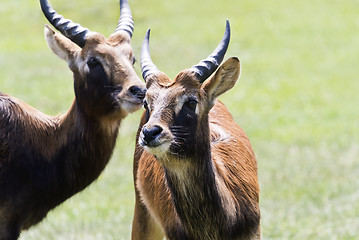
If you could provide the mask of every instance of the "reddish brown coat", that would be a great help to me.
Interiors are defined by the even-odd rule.
[[[250,143],[244,132],[234,121],[227,108],[215,98],[233,86],[239,75],[239,60],[233,57],[225,63],[211,79],[201,84],[196,80],[194,75],[185,70],[176,76],[175,81],[171,81],[162,74],[158,74],[147,80],[148,93],[146,98],[150,109],[143,116],[138,130],[134,162],[134,175],[136,194],[136,203],[132,234],[132,239],[161,239],[164,235],[170,239],[260,239],[260,225],[259,192],[257,173],[257,162]],[[158,138],[172,139],[168,136],[176,135],[172,125],[182,120],[176,120],[183,110],[186,101],[193,99],[197,99],[198,103],[195,112],[189,120],[190,124],[195,124],[194,131],[185,134],[194,136],[194,143],[189,140],[182,142],[178,152],[171,148],[175,141],[173,139],[167,152],[153,152],[160,155],[156,157],[148,151],[153,151],[150,145],[141,146],[143,129],[158,126],[163,129]]]

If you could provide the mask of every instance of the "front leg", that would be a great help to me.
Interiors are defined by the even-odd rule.
[[[132,227],[132,240],[161,240],[164,238],[164,234],[157,222],[154,219],[150,214],[147,209],[140,201],[136,195],[136,199],[134,215]]]

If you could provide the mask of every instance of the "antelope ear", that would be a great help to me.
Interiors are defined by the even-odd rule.
[[[131,39],[129,35],[128,34],[123,32],[124,31],[119,31],[114,33],[109,36],[108,41],[115,45],[121,44],[121,43],[125,42],[130,43]]]
[[[202,86],[202,89],[206,92],[208,97],[213,101],[214,100],[220,95],[232,88],[235,84],[239,77],[240,73],[240,62],[238,58],[234,57],[232,57],[222,64],[213,76],[205,81]]]
[[[45,29],[44,31],[45,35],[48,45],[53,52],[61,58],[68,62],[72,60],[73,60],[74,56],[75,53],[81,51],[81,48],[74,43],[69,39],[62,35],[54,31],[50,26],[46,25],[45,24]]]

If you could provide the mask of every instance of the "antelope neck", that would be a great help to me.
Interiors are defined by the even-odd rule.
[[[98,120],[92,119],[83,114],[82,114],[75,101],[66,115],[60,116],[59,123],[57,131],[54,135],[59,139],[63,138],[62,144],[55,150],[52,159],[58,168],[58,173],[64,175],[64,178],[60,180],[67,182],[60,184],[63,188],[59,187],[64,191],[67,191],[70,196],[82,190],[98,177],[107,164],[112,154],[112,150],[114,147],[118,131],[114,131],[110,133],[100,126],[102,125]]]
[[[197,132],[196,143],[194,149],[195,154],[191,157],[183,159],[172,159],[175,163],[168,166],[164,166],[167,181],[174,203],[176,211],[187,235],[192,239],[213,239],[210,229],[215,229],[212,224],[219,224],[214,222],[221,218],[221,200],[216,182],[216,172],[212,161],[209,134],[209,128],[208,123],[203,125],[201,130]]]

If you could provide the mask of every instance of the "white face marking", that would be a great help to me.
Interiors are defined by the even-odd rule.
[[[177,103],[175,109],[175,113],[178,114],[179,114],[179,113],[181,110],[186,100],[187,102],[187,96],[185,95],[183,95],[179,97],[177,101]]]
[[[74,62],[74,64],[79,70],[81,77],[83,78],[88,74],[90,70],[87,64],[86,59],[84,59],[80,56],[77,56]]]
[[[196,97],[192,95],[188,95],[184,94],[185,95],[182,95],[178,97],[176,106],[175,111],[176,114],[180,114],[179,113],[183,107],[184,104],[188,101],[192,99],[197,99]],[[199,110],[197,105],[195,110],[197,117],[199,114]]]
[[[158,86],[152,87],[152,86],[150,87],[155,89],[151,89],[151,92],[147,92],[147,96],[145,97],[145,101],[147,101],[150,113],[150,119],[155,119],[155,121],[160,121],[161,119],[161,113],[162,113],[164,109],[168,108],[169,102],[167,98],[167,90],[159,88]],[[148,96],[152,96],[149,99]],[[155,93],[157,94],[152,94]]]
[[[154,100],[156,112],[163,111],[161,110],[167,107],[169,103],[168,102],[167,96],[168,94],[167,95],[168,90],[161,90],[157,96]]]

